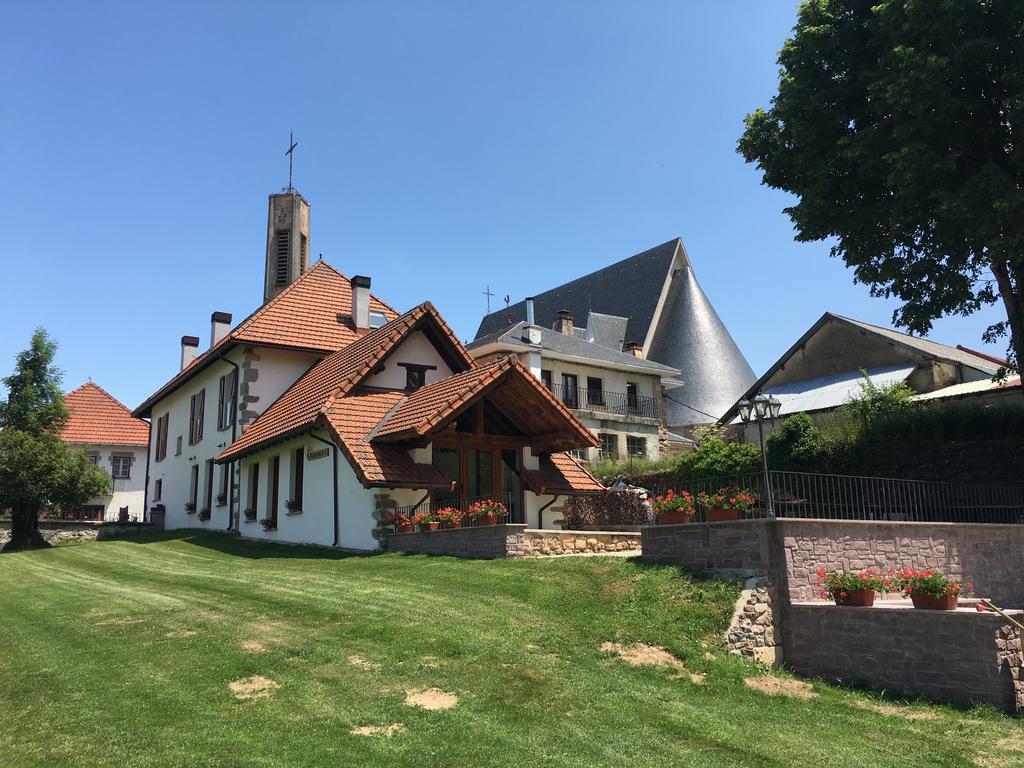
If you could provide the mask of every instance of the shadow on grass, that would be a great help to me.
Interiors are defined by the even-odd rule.
[[[378,552],[363,552],[308,545],[297,545],[278,542],[264,542],[247,539],[225,532],[210,531],[176,530],[105,540],[142,545],[171,541],[180,541],[206,549],[249,559],[338,560],[356,557],[369,557],[378,556]]]

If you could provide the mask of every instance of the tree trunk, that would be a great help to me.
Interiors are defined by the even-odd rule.
[[[11,539],[4,547],[2,551],[6,552],[37,548],[49,547],[50,545],[40,534],[38,526],[38,509],[17,508],[12,510],[11,519]]]
[[[995,259],[992,262],[992,270],[1006,311],[1010,333],[1010,346],[1015,357],[1014,363],[1018,375],[1024,366],[1024,285],[1022,285],[1022,275],[1024,271],[1018,266]],[[1024,386],[1021,393],[1024,394]]]

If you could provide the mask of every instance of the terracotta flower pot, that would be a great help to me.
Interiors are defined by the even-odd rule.
[[[951,595],[939,597],[934,596],[928,593],[911,593],[911,598],[914,608],[920,609],[943,610],[955,610],[958,605],[958,595]]]
[[[398,533],[407,533],[412,532],[413,527],[411,523],[398,523],[396,526]]]
[[[842,597],[838,592],[833,595],[836,605],[847,606],[857,606],[868,607],[873,605],[874,601],[875,593],[873,589],[864,588],[862,589],[852,590],[846,593],[846,597]]]
[[[456,529],[461,527],[461,522],[444,522],[439,526],[443,530],[447,530]]]
[[[690,513],[684,510],[670,510],[660,513],[658,520],[659,525],[684,524],[689,522]]]
[[[439,525],[438,521],[431,521],[431,522],[419,524],[420,531],[434,531],[438,529]]]
[[[481,526],[492,526],[497,525],[499,519],[495,517],[485,516],[486,517],[477,518],[477,524]]]
[[[705,515],[705,521],[710,522],[728,521],[737,520],[739,515],[738,510],[717,507],[706,510]]]

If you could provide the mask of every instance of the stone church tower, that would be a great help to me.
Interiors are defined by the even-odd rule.
[[[297,191],[291,190],[269,195],[264,303],[273,298],[304,273],[308,269],[309,248],[310,205]]]

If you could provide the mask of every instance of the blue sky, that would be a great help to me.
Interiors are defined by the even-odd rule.
[[[681,235],[700,281],[756,372],[761,373],[826,309],[887,325],[894,303],[871,298],[824,244],[794,243],[784,195],[760,186],[760,175],[734,152],[745,112],[768,102],[776,86],[776,53],[795,21],[795,3],[784,0],[732,2],[333,2],[329,3],[17,3],[6,7],[0,63],[6,75],[0,118],[0,209],[5,289],[0,311],[0,372],[6,373],[38,324],[56,336],[69,390],[90,377],[133,407],[176,372],[181,334],[208,339],[210,312],[223,309],[241,320],[261,302],[267,194],[287,184],[287,133],[299,140],[294,183],[312,204],[311,249],[345,273],[372,275],[375,294],[402,310],[430,298],[462,338],[471,338],[485,309],[484,287],[517,300]],[[931,338],[980,347],[983,328],[1003,316],[997,306],[973,317],[940,320]]]

